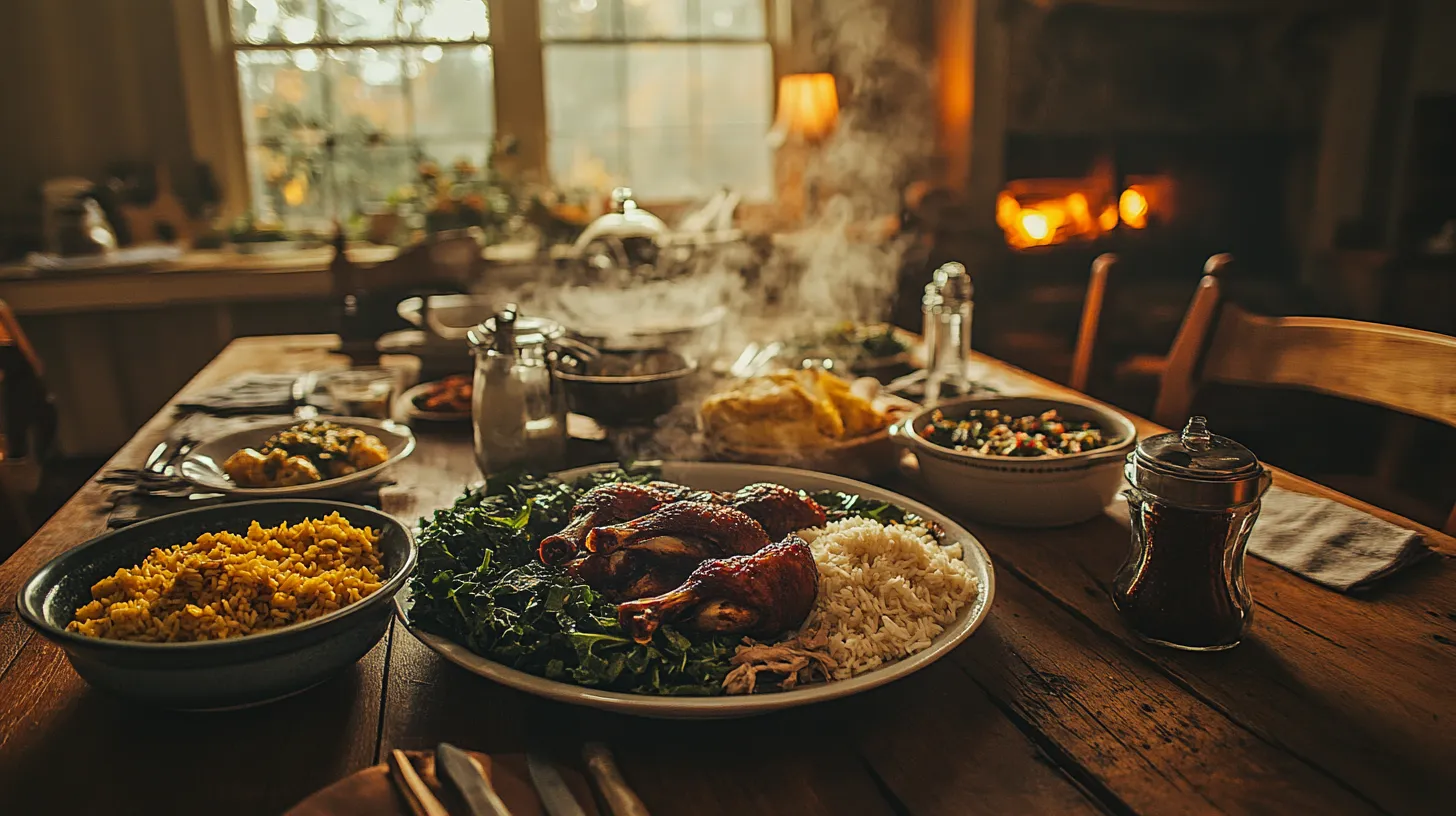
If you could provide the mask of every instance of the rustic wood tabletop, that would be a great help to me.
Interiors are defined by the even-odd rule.
[[[1257,610],[1243,645],[1224,653],[1183,653],[1146,646],[1123,627],[1108,599],[1110,579],[1128,549],[1128,531],[1108,516],[1068,528],[1028,531],[965,523],[992,555],[997,573],[997,595],[987,623],[945,659],[901,681],[852,698],[749,719],[705,722],[644,720],[549,702],[495,684],[447,663],[398,624],[353,669],[306,693],[255,710],[185,715],[146,709],[89,688],[70,668],[61,650],[36,634],[15,614],[15,593],[26,578],[51,557],[105,530],[105,486],[89,483],[0,569],[0,811],[11,813],[278,813],[339,778],[380,761],[392,748],[429,749],[442,740],[483,752],[551,751],[570,764],[583,741],[602,740],[612,747],[627,779],[654,813],[748,814],[1185,813],[1435,813],[1456,797],[1456,697],[1447,684],[1456,673],[1456,540],[1281,471],[1275,482],[1292,490],[1328,496],[1421,532],[1439,554],[1358,595],[1340,595],[1252,557],[1246,571]],[[420,429],[417,454],[399,465],[383,509],[410,520],[450,501],[476,474],[468,430]],[[303,371],[341,365],[333,336],[238,339],[183,390],[195,393],[242,373]],[[975,358],[975,376],[1009,394],[1068,396],[1076,393],[982,356]],[[172,423],[169,404],[116,454],[109,467],[139,465]],[[1161,430],[1139,419],[1142,434]]]

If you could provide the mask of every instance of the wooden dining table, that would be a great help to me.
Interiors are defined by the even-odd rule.
[[[15,615],[15,595],[22,582],[49,559],[106,530],[105,486],[90,482],[0,568],[0,813],[280,814],[312,792],[383,759],[393,748],[428,749],[443,741],[492,754],[544,750],[569,767],[580,767],[580,746],[595,739],[611,746],[626,779],[654,814],[738,814],[1207,813],[1450,813],[1456,798],[1456,544],[1451,537],[1279,470],[1276,485],[1328,497],[1420,532],[1437,554],[1357,594],[1339,594],[1253,557],[1246,575],[1257,609],[1242,645],[1222,653],[1190,653],[1149,646],[1127,630],[1109,600],[1109,582],[1130,547],[1127,529],[1110,515],[1059,529],[1008,529],[963,520],[994,558],[996,598],[984,625],[948,656],[903,680],[845,699],[743,719],[712,721],[650,720],[547,701],[494,683],[448,663],[396,622],[358,664],[318,688],[262,707],[216,714],[152,710],[91,688],[72,670],[62,651]],[[418,428],[419,449],[394,472],[396,484],[381,494],[383,509],[409,521],[445,504],[478,477],[468,430]],[[330,335],[238,339],[184,388],[191,396],[244,373],[306,371],[345,365]],[[995,360],[978,355],[971,363],[974,378],[1009,394],[1086,397]],[[139,466],[175,420],[169,403],[115,454],[108,467]],[[886,485],[919,496],[915,482],[900,476]],[[1137,419],[1141,435],[1163,430]]]

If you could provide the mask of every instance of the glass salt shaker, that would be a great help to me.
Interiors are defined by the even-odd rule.
[[[967,372],[973,304],[973,286],[965,268],[961,263],[949,262],[936,269],[922,299],[925,338],[928,360],[924,403],[931,406],[947,396],[959,396],[970,392],[972,386]]]
[[[520,316],[516,304],[512,304],[467,333],[475,358],[472,407],[475,459],[483,475],[523,466],[544,470],[558,469],[564,463],[567,437],[565,398],[552,376],[547,355],[551,345],[565,334],[561,325],[547,319]]]
[[[1192,416],[1184,430],[1146,438],[1128,455],[1124,473],[1131,487],[1125,491],[1131,522],[1131,552],[1114,580],[1113,601],[1121,616],[1141,638],[1155,644],[1188,650],[1209,651],[1231,648],[1239,643],[1252,614],[1252,601],[1245,582],[1243,566],[1248,539],[1259,514],[1261,498],[1272,482],[1271,474],[1249,449],[1230,439],[1209,433],[1205,417]]]

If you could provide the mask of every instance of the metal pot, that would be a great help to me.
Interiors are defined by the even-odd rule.
[[[697,371],[697,363],[676,352],[659,349],[655,350],[606,350],[593,360],[583,360],[567,352],[558,354],[551,372],[563,389],[569,410],[590,417],[605,425],[629,425],[649,423],[671,410],[680,402],[680,384]]]

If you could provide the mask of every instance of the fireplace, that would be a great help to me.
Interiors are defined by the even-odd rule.
[[[1003,58],[1000,142],[1000,179],[973,180],[996,188],[995,217],[1008,247],[1022,252],[1079,243],[1128,251],[1178,244],[1198,253],[1241,252],[1287,267],[1299,244],[1300,206],[1310,184],[1325,77],[1322,49],[1310,26],[1292,25],[1285,14],[1212,14],[1222,3],[1143,4],[1006,0],[995,28]]]
[[[976,276],[978,315],[975,341],[982,349],[1052,377],[1065,376],[1092,259],[1114,251],[1123,261],[1109,295],[1112,338],[1099,346],[1116,355],[1165,353],[1208,256],[1229,251],[1241,260],[1238,285],[1252,307],[1268,307],[1298,282],[1315,187],[1332,41],[1328,34],[1347,12],[1323,12],[1308,4],[1258,4],[1200,0],[1154,3],[1126,0],[978,0],[949,4],[938,20],[942,72],[968,61],[972,66],[965,123],[942,122],[950,171],[966,195],[966,230],[942,256],[963,256]],[[969,144],[968,155],[958,162],[954,144]],[[968,45],[945,32],[970,31]],[[956,91],[956,83],[942,81],[942,97]],[[961,107],[943,97],[942,113]]]

